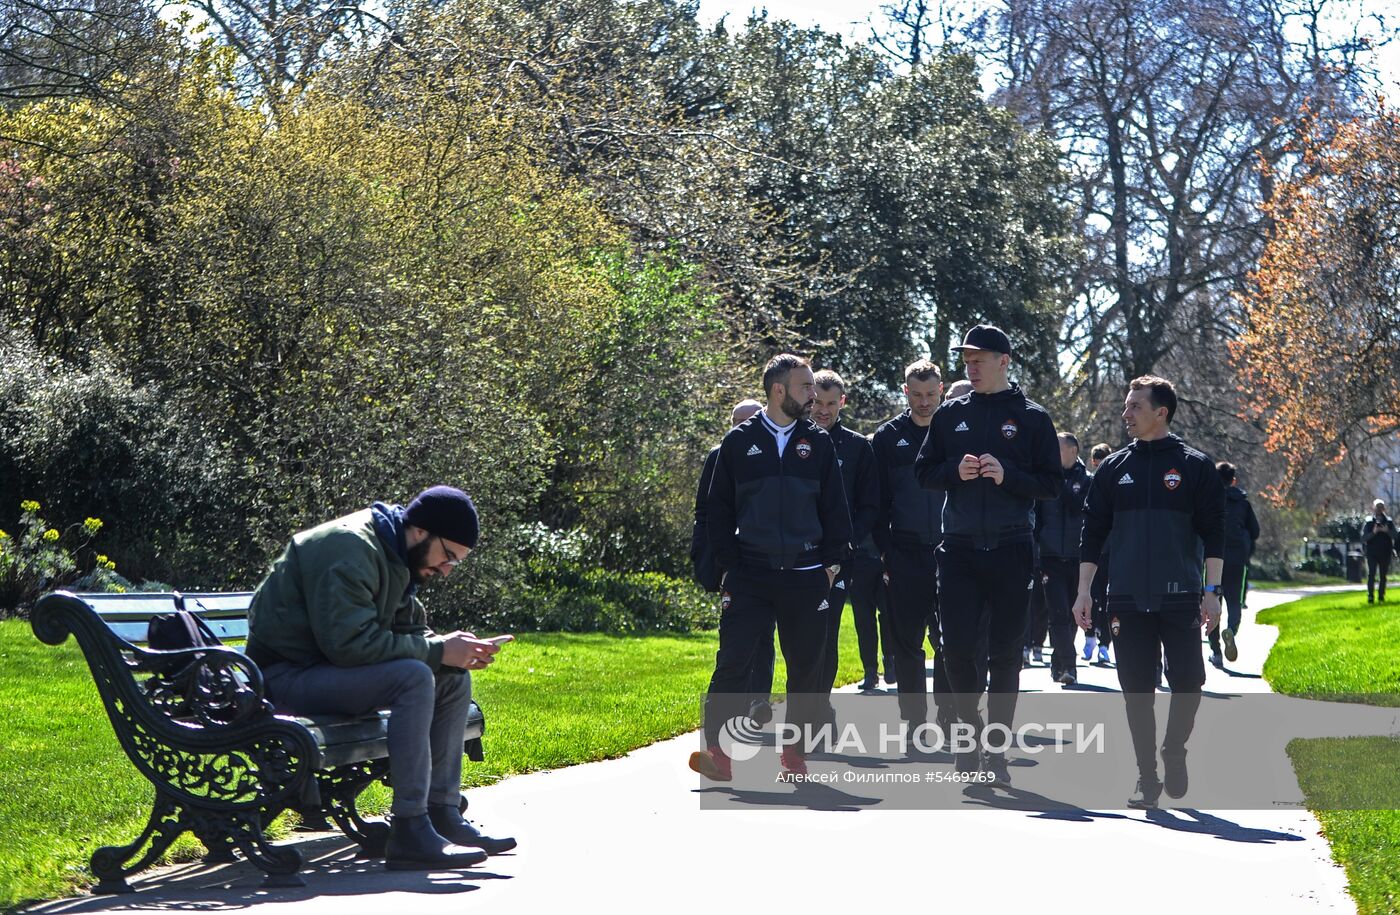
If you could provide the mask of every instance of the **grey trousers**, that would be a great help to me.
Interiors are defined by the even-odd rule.
[[[270,665],[264,672],[266,691],[280,711],[313,714],[363,715],[385,707],[390,710],[387,739],[393,787],[392,814],[406,817],[425,814],[429,803],[458,806],[460,795],[464,732],[471,696],[470,673],[450,671],[436,675],[424,662],[410,658],[354,667],[339,667],[328,663],[302,667],[289,664]]]

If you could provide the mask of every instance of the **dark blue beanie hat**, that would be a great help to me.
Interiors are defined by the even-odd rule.
[[[432,534],[471,548],[476,546],[479,533],[478,513],[470,497],[464,491],[445,485],[438,485],[423,491],[408,505],[404,515],[404,523],[424,529]]]

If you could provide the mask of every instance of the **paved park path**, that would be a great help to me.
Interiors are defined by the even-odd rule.
[[[507,912],[517,915],[571,911],[621,913],[839,912],[874,915],[911,908],[928,913],[975,912],[1248,913],[1355,912],[1314,816],[1301,810],[1208,812],[1199,810],[1044,812],[1004,809],[929,811],[803,809],[803,804],[701,811],[696,777],[685,765],[699,738],[693,733],[635,751],[626,758],[519,777],[471,793],[472,814],[491,828],[520,836],[520,849],[467,873],[390,873],[353,855],[353,846],[337,835],[304,843],[310,863],[303,890],[259,890],[260,875],[245,864],[175,866],[141,877],[134,896],[62,899],[30,910],[50,913],[260,910],[281,915],[321,915]],[[1240,659],[1225,672],[1208,666],[1208,692],[1268,692],[1260,672],[1277,630],[1252,624],[1253,612],[1295,598],[1298,592],[1253,592],[1240,634]],[[1117,688],[1113,669],[1080,666],[1081,683]],[[1055,690],[1045,666],[1023,671],[1023,690]]]

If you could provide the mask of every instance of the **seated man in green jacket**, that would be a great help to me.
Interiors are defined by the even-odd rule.
[[[515,839],[485,837],[459,814],[464,729],[471,698],[470,670],[490,665],[501,640],[480,640],[470,633],[435,634],[428,628],[426,611],[414,595],[417,587],[435,576],[448,576],[478,542],[478,515],[470,498],[459,489],[437,485],[418,495],[406,508],[383,503],[296,534],[258,588],[250,609],[247,654],[262,667],[269,696],[281,708],[307,713],[359,715],[385,708],[391,710],[387,738],[394,788],[385,865],[390,869],[452,868],[471,865],[515,846]]]

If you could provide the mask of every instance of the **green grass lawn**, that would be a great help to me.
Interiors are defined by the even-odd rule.
[[[0,747],[4,748],[0,783],[0,910],[24,901],[60,896],[91,881],[85,865],[96,846],[130,842],[145,824],[153,791],[121,753],[84,661],[72,639],[57,648],[41,644],[24,621],[0,621]],[[506,647],[491,670],[475,675],[475,693],[487,716],[486,762],[465,767],[466,785],[485,784],[513,774],[620,756],[633,749],[699,727],[700,703],[712,669],[717,636],[713,633],[627,638],[595,634],[525,634]],[[849,609],[843,621],[839,683],[853,682],[861,673]],[[171,852],[177,858],[192,857],[203,850],[187,836]],[[387,791],[371,789],[365,799],[366,809],[387,808]],[[775,683],[781,689],[785,675],[780,657]]]
[[[1266,591],[1275,590],[1285,590],[1304,587],[1317,586],[1345,585],[1350,583],[1345,579],[1337,577],[1320,575],[1304,572],[1296,572],[1294,579],[1286,581],[1264,581],[1251,579],[1249,583],[1249,589]]]
[[[1261,611],[1257,621],[1280,627],[1280,636],[1264,666],[1264,675],[1276,692],[1315,698],[1364,698],[1372,704],[1400,705],[1400,604],[1367,605],[1364,592],[1319,595]],[[1336,860],[1346,868],[1351,893],[1362,915],[1396,912],[1400,907],[1400,810],[1334,809],[1348,804],[1348,792],[1366,790],[1358,775],[1387,795],[1400,776],[1400,742],[1383,738],[1292,740],[1288,749],[1301,786],[1319,819]]]

